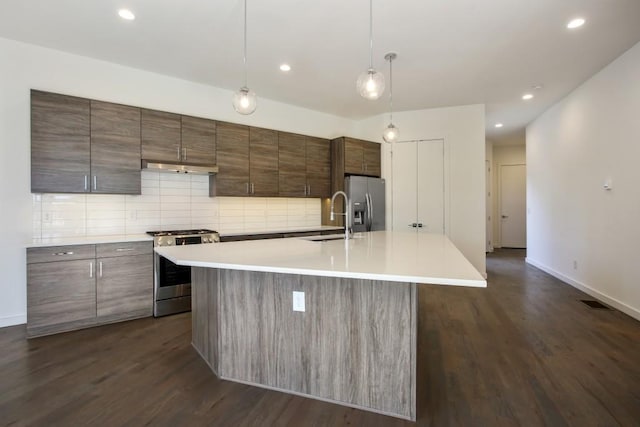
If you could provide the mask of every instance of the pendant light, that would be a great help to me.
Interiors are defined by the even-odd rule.
[[[370,61],[369,68],[358,77],[356,85],[359,94],[366,99],[372,100],[376,100],[383,94],[385,85],[384,75],[374,70],[373,65],[373,19],[372,4],[373,0],[370,0],[370,32],[369,36],[370,52]]]
[[[396,59],[398,54],[394,53],[387,53],[384,58],[389,62],[389,81],[390,83],[389,88],[390,116],[389,125],[385,129],[383,133],[383,138],[386,142],[391,143],[397,141],[399,134],[399,129],[392,124],[393,118],[392,116],[393,112],[393,101],[392,94],[393,96],[392,85],[393,80],[392,75],[392,61]]]
[[[252,114],[255,110],[257,106],[257,99],[256,94],[247,87],[247,1],[244,0],[244,47],[243,54],[244,76],[244,85],[233,95],[233,104],[235,111],[241,114],[246,115]]]

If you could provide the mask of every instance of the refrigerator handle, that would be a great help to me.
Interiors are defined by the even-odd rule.
[[[369,193],[366,193],[365,197],[367,206],[367,222],[366,227],[367,231],[371,231],[372,227],[373,217],[373,212],[372,201],[371,197]]]

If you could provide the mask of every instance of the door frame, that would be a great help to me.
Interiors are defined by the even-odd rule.
[[[497,212],[495,212],[497,224],[498,224],[497,230],[494,229],[494,233],[497,237],[496,241],[494,241],[494,247],[502,248],[502,228],[501,224],[502,206],[502,166],[524,166],[526,171],[526,163],[519,162],[517,163],[507,162],[509,163],[500,163],[498,166],[497,177],[496,200]],[[526,174],[525,172],[525,193],[526,191]],[[525,235],[525,244],[526,242],[526,233]],[[526,192],[525,194],[525,201],[526,199]],[[525,225],[526,223],[526,216],[525,218]],[[526,205],[525,207],[525,213],[526,211]],[[525,228],[525,234],[527,231]]]

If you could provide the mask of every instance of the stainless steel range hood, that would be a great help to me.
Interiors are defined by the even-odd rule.
[[[142,160],[142,169],[151,171],[171,173],[179,173],[205,175],[217,174],[219,168],[215,165],[199,165],[187,163],[170,163],[153,160]]]

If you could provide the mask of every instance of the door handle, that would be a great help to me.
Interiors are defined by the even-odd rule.
[[[501,218],[504,219],[508,218],[508,215],[501,215]]]

